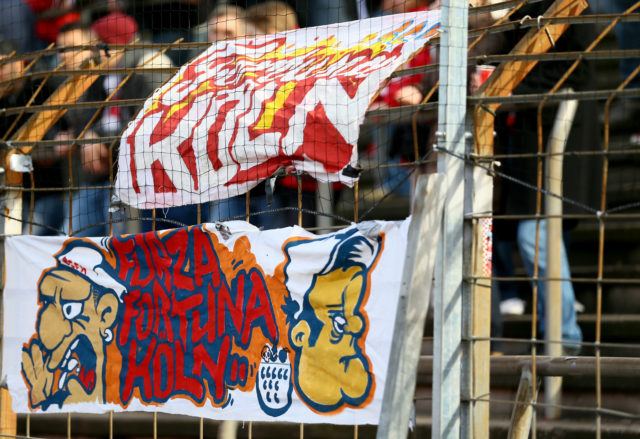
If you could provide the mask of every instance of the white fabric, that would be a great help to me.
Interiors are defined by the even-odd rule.
[[[378,424],[388,364],[409,224],[407,220],[399,223],[387,222],[363,223],[329,235],[316,236],[298,227],[261,231],[242,222],[229,222],[224,234],[217,233],[214,223],[188,229],[184,245],[168,247],[174,250],[150,258],[151,250],[163,248],[157,239],[165,239],[187,229],[118,237],[109,240],[27,236],[7,237],[5,241],[5,274],[2,369],[12,397],[14,411],[21,413],[33,411],[103,413],[109,411],[157,411],[218,419],[231,419],[247,421],[278,421],[345,424]],[[198,231],[204,231],[214,244],[222,267],[230,267],[223,275],[230,286],[237,285],[228,270],[235,270],[235,275],[256,266],[273,289],[268,291],[280,329],[278,346],[289,349],[288,361],[276,363],[264,360],[248,363],[254,375],[270,370],[281,374],[292,366],[293,358],[287,332],[291,327],[287,319],[286,327],[281,307],[275,305],[285,291],[300,306],[314,274],[323,275],[331,254],[347,241],[337,239],[339,235],[359,239],[353,246],[356,256],[350,260],[369,271],[370,289],[360,311],[366,316],[362,347],[370,362],[374,385],[366,401],[355,407],[346,405],[333,413],[318,413],[301,399],[297,390],[292,391],[290,407],[286,403],[286,387],[281,388],[278,403],[268,403],[270,414],[258,400],[256,388],[228,387],[231,403],[216,408],[207,398],[201,407],[182,397],[173,397],[158,405],[145,404],[135,395],[127,405],[116,399],[83,403],[29,407],[30,390],[24,373],[23,354],[36,344],[43,346],[58,334],[56,326],[40,327],[45,314],[51,323],[59,297],[51,295],[47,302],[40,300],[38,288],[47,271],[55,267],[54,273],[78,274],[90,282],[118,290],[120,315],[130,315],[132,332],[140,315],[172,316],[177,307],[177,278],[173,267],[183,264],[185,270],[193,269],[195,259],[187,254],[188,264],[179,252],[193,248],[193,238]],[[121,350],[115,365],[109,356],[107,371],[117,374],[126,369],[122,359],[126,356],[121,344],[127,337],[120,319],[114,325],[100,332],[106,343]],[[157,282],[155,288],[140,286],[147,277],[139,261],[147,261],[155,267]],[[232,351],[240,356],[272,346],[271,342],[260,345],[251,340],[248,349],[233,343]],[[106,372],[105,384],[120,389],[123,380]],[[100,296],[89,298],[82,311],[89,316],[91,306],[101,306]],[[154,327],[148,336],[162,344],[162,327]],[[171,304],[157,301],[157,288],[164,288]],[[305,243],[290,247],[291,264],[286,268],[285,243]],[[167,309],[154,311],[148,309],[149,303],[161,303]],[[70,327],[58,333],[66,334],[79,329],[72,321]],[[138,341],[138,355],[146,355],[142,339]],[[101,308],[99,315],[103,320],[113,310]],[[72,335],[56,346],[73,345]],[[171,386],[156,375],[150,382]],[[117,246],[116,242],[135,242],[135,247]],[[73,358],[68,363],[75,365],[83,363],[83,357]],[[204,284],[201,288],[188,294],[200,294],[211,286]],[[256,326],[250,340],[262,339]],[[78,322],[84,329],[93,323],[87,320]],[[372,250],[362,252],[364,238]],[[46,354],[40,364],[50,365],[50,361]],[[54,387],[64,388],[64,377]],[[145,290],[153,300],[143,301]],[[177,323],[174,327],[174,337],[180,334]],[[189,329],[196,323],[191,319],[186,324]],[[188,297],[181,291],[180,301]],[[167,285],[167,276],[173,276]]]
[[[439,10],[387,16],[325,26],[302,29],[241,40],[217,42],[190,63],[182,67],[175,76],[155,92],[123,134],[119,150],[119,166],[115,185],[117,194],[123,202],[138,208],[165,207],[205,202],[235,196],[246,192],[281,168],[305,172],[321,181],[339,181],[350,186],[357,180],[357,173],[346,172],[357,166],[357,142],[360,124],[374,94],[391,74],[405,63],[435,35],[440,19]]]

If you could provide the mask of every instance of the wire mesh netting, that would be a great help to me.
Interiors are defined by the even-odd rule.
[[[339,80],[325,73],[353,53],[322,38],[331,24],[361,37],[369,33],[365,19],[442,8],[439,1],[418,0],[162,1],[14,1],[0,2],[0,133],[2,137],[4,234],[99,236],[150,231],[208,222],[244,220],[265,229],[299,225],[318,234],[370,219],[398,220],[409,216],[417,175],[447,171],[447,160],[464,165],[473,196],[465,203],[464,222],[474,237],[464,240],[464,293],[470,308],[462,312],[463,379],[477,380],[456,402],[475,411],[465,427],[475,436],[532,437],[639,435],[638,376],[640,370],[638,250],[640,121],[640,3],[632,0],[477,0],[469,5],[465,124],[450,126],[438,120],[438,108],[445,103],[441,62],[453,65],[437,34],[369,93],[357,95],[358,84],[370,76]],[[160,414],[60,415],[18,415],[15,429],[3,403],[3,422],[9,422],[8,435],[29,436],[279,437],[374,437],[377,428],[221,422]],[[431,429],[432,402],[433,318],[427,320],[414,402],[418,435]],[[287,59],[288,31],[307,30],[309,56]],[[468,133],[466,153],[443,148],[441,140],[456,131]],[[259,55],[259,45],[275,44],[272,58]],[[191,59],[209,70],[188,67]],[[216,173],[200,173],[204,163]]]

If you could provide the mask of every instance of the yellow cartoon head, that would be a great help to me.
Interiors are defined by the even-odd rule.
[[[28,345],[24,346],[22,357],[23,375],[29,387],[31,407],[46,410],[52,404],[59,405],[82,402],[104,402],[105,348],[113,339],[112,328],[116,320],[122,289],[113,278],[107,275],[103,268],[103,257],[99,249],[86,241],[69,241],[58,257],[58,265],[44,272],[38,286],[38,299],[40,307],[36,323],[36,333]]]
[[[329,260],[323,269],[313,275],[309,286],[304,293],[302,305],[290,301],[285,310],[289,317],[289,341],[295,352],[294,382],[299,395],[312,409],[321,412],[332,412],[348,406],[357,407],[368,401],[373,385],[373,376],[370,362],[364,351],[364,337],[367,331],[367,319],[363,308],[368,295],[370,272],[378,256],[379,244],[359,235],[353,236],[354,231],[349,231],[335,244]],[[301,249],[292,247],[308,245],[314,241],[295,241],[285,248],[291,262],[291,254]],[[296,275],[289,262],[285,268],[286,282]]]

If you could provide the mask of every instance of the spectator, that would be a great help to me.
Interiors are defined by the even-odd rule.
[[[181,38],[186,42],[192,42],[192,36],[191,28],[196,26],[199,22],[203,0],[180,0],[176,1],[151,2],[147,1],[132,1],[131,13],[144,30],[151,31],[151,41],[155,43],[170,44]],[[188,61],[191,54],[185,50],[172,50],[166,53],[171,59],[174,65],[181,65]]]
[[[25,53],[37,50],[43,47],[43,42],[35,36],[35,14],[26,0],[0,0],[0,39],[13,41],[17,46],[20,53]]]
[[[433,0],[382,0],[381,10],[388,14],[395,14],[415,11],[418,10],[425,10],[429,4],[433,2]]]
[[[253,24],[247,21],[246,12],[242,7],[226,4],[221,4],[212,11],[208,20],[208,41],[211,42],[228,40],[232,40],[249,36],[253,36],[258,33]]]
[[[212,11],[206,23],[206,33],[209,42],[222,41],[256,35],[255,25],[247,22],[244,8],[227,4],[221,4]],[[244,197],[234,197],[234,198],[213,203],[206,203],[201,206],[200,222],[211,221],[217,221],[229,219],[239,219],[245,212]],[[156,229],[176,227],[178,223],[188,225],[198,223],[198,205],[191,205],[162,209],[156,209],[156,218],[160,218],[156,223]],[[150,223],[145,223],[142,230],[147,231],[151,229]],[[145,211],[143,215],[148,216],[151,211]],[[170,221],[161,221],[165,219]]]
[[[246,21],[244,9],[237,6],[222,4],[213,10],[207,21],[207,35],[210,42],[241,38],[248,35],[255,35],[256,31],[254,26]],[[228,200],[222,200],[213,204],[206,203],[201,206],[200,222],[211,221],[217,221],[229,219],[239,219],[245,212],[244,197],[235,197]],[[161,209],[156,209],[156,229],[175,227],[179,224],[196,224],[198,220],[198,205],[192,205]],[[147,222],[143,224],[143,231],[151,231],[151,223]],[[143,215],[147,217],[151,215],[151,211],[144,211]]]
[[[34,30],[37,38],[48,43],[56,42],[61,28],[67,24],[77,22],[80,18],[80,13],[76,8],[76,2],[73,0],[25,0],[29,5],[34,13],[40,17],[36,19]]]
[[[76,236],[103,236],[108,234],[108,211],[110,203],[109,179],[110,171],[110,146],[102,142],[84,144],[79,147],[79,157],[74,156],[78,166],[73,168],[74,181],[87,188],[74,192],[72,199],[72,209],[73,215],[72,230]],[[111,44],[126,44],[133,39],[137,31],[137,25],[131,16],[116,12],[100,19],[91,28],[77,22],[63,26],[58,36],[58,46],[91,45],[101,41]],[[137,108],[121,106],[104,108],[96,120],[90,126],[82,138],[89,139],[98,139],[104,136],[118,136],[134,115]],[[85,130],[96,110],[92,108],[86,109],[78,108],[69,110],[62,119],[58,136],[71,140],[76,138]],[[108,74],[95,81],[78,101],[102,101],[112,94],[121,83],[123,76],[116,74]],[[139,75],[135,75],[113,95],[112,100],[137,98],[149,96],[152,90]],[[82,61],[93,55],[93,51],[85,49],[78,51],[62,51],[62,61],[66,70],[77,68]]]
[[[638,128],[637,122],[640,117],[640,98],[629,98],[616,100],[611,108],[610,119],[611,129],[632,131],[631,142],[636,145],[640,145],[640,128]],[[640,24],[637,22],[620,22],[614,29],[620,49],[627,50],[640,49]],[[620,71],[622,80],[626,80],[637,67],[640,63],[640,58],[628,58],[624,57],[620,59]],[[613,13],[621,13],[633,6],[636,2],[632,0],[613,0],[610,5]],[[627,88],[640,88],[640,75],[637,75],[630,83]],[[635,9],[634,13],[640,12],[640,9]]]
[[[0,42],[0,61],[3,61],[0,65],[0,81],[8,81],[15,80],[15,82],[0,85],[0,99],[10,99],[9,103],[14,101],[18,102],[18,97],[22,91],[29,92],[24,89],[25,80],[17,80],[22,74],[24,70],[25,62],[22,60],[6,61],[12,57],[21,54],[18,45],[13,40],[2,39]],[[2,133],[4,137],[6,130],[10,127],[10,123]],[[7,123],[7,119],[3,119],[3,123]],[[14,106],[21,106],[17,102]],[[1,108],[7,108],[5,105]]]
[[[73,167],[67,171],[72,173],[74,182],[78,185],[83,186],[87,184],[95,185],[103,181],[108,172],[108,146],[103,143],[94,143],[79,146],[79,158],[81,166],[77,166],[78,162],[78,156],[74,153]],[[102,192],[98,189],[76,191],[72,195],[72,203],[73,219],[72,232],[79,232],[80,236],[98,236],[106,234],[104,226],[93,229],[84,229],[87,225],[105,221],[104,208],[100,204]],[[73,108],[67,111],[60,122],[57,138],[71,141],[79,136],[89,122],[95,111],[94,109]],[[61,29],[57,37],[57,45],[62,48],[71,46],[92,45],[98,42],[98,37],[91,29],[78,22],[65,24]],[[88,59],[95,55],[91,49],[77,49],[60,52],[60,60],[63,69],[68,71],[77,69]],[[103,100],[105,96],[101,92],[101,86],[98,79],[80,98],[78,102]],[[85,133],[84,138],[90,139],[99,137],[93,126]],[[72,145],[67,145],[66,150],[70,149]],[[67,218],[65,225],[69,223]]]
[[[395,195],[409,197],[411,192],[411,183],[407,178],[408,170],[400,166],[403,163],[415,161],[414,136],[411,124],[403,123],[394,125],[380,125],[372,127],[372,137],[375,147],[374,162],[379,163],[393,163],[399,166],[386,168],[379,170],[374,177],[376,186],[373,193],[373,198],[377,199],[393,189]],[[372,108],[391,108],[406,105],[417,105],[422,101],[424,91],[429,88],[423,84],[424,74],[418,74],[393,78],[381,92],[374,103]],[[429,10],[431,1],[427,0],[383,0],[380,13],[387,14],[422,11]],[[407,64],[406,68],[414,68],[430,64],[432,57],[431,48],[427,47],[415,55]],[[418,128],[418,142],[421,147],[419,152],[421,156],[426,152],[424,147],[428,142],[431,130],[431,124],[419,123]]]
[[[72,22],[62,26],[56,38],[56,45],[61,48],[66,48],[74,46],[89,46],[98,42],[98,37],[88,28],[82,25],[78,22]],[[70,50],[62,50],[59,54],[59,60],[63,70],[69,71],[80,68],[82,64],[95,54],[90,48],[77,48]]]
[[[265,1],[267,2],[257,4],[247,9],[246,14],[247,19],[250,23],[254,24],[259,31],[268,34],[290,30],[299,29],[296,13],[293,8],[286,3],[279,1]]]
[[[514,154],[538,152],[537,108],[501,114],[496,121],[497,140],[496,153]],[[597,207],[597,202],[593,194],[599,193],[590,177],[598,164],[586,156],[564,158],[564,196]],[[531,215],[536,213],[536,192],[510,180],[497,180],[495,201],[497,214]],[[580,103],[567,144],[567,150],[597,150],[598,128],[595,106],[591,101]],[[567,71],[573,61],[553,61],[538,64],[514,91],[514,95],[548,92]],[[518,220],[511,238],[517,245],[526,270],[531,277],[536,257],[536,219]],[[575,294],[571,281],[562,281],[562,339],[569,342],[580,342],[583,336],[577,323]],[[575,25],[570,27],[557,42],[552,52],[582,51],[594,40],[595,30],[592,25]],[[532,185],[537,185],[538,159],[513,157],[502,161],[502,172]],[[593,90],[595,77],[593,64],[584,60],[563,86],[577,90]],[[546,277],[546,220],[541,220],[539,232],[538,265],[538,277]],[[538,297],[539,329],[543,334],[545,330],[545,303],[546,281],[538,281]],[[550,6],[551,0],[522,7],[513,19],[527,15],[534,17],[541,15]],[[543,145],[547,144],[547,136],[555,119],[556,108],[546,105],[542,119]],[[571,278],[566,249],[562,247],[562,278]],[[514,31],[508,35],[507,47],[512,48],[522,36],[523,31]],[[579,344],[564,344],[565,350],[579,352]],[[496,233],[496,247],[504,244],[497,239],[509,240],[503,233]],[[565,203],[563,212],[572,213],[573,206]],[[566,229],[576,224],[565,220]],[[497,221],[494,230],[502,226]]]
[[[247,20],[247,11],[237,6],[223,4],[214,10],[209,19],[209,29],[208,34],[210,42],[221,41],[255,35],[261,32],[255,25]],[[212,204],[211,215],[211,221],[219,221],[233,219],[244,219],[246,212],[246,196],[242,195],[226,199],[219,200]],[[251,190],[249,212],[259,212],[269,209],[274,209],[276,206],[269,206],[267,202],[264,183]],[[272,228],[280,225],[274,215],[260,215],[251,218],[251,222],[259,227]]]
[[[128,44],[137,37],[138,24],[133,17],[116,10],[94,22],[92,28],[103,42],[110,44]],[[110,107],[104,109],[100,118],[96,123],[96,131],[103,136],[115,136],[120,135],[127,123],[135,117],[136,107]],[[136,73],[111,100],[131,99],[149,96],[158,85],[166,79],[166,75]],[[170,58],[165,55],[159,55],[156,51],[133,49],[126,52],[120,64],[123,68],[140,66],[151,67],[151,64],[158,66],[172,66]],[[196,208],[192,206],[171,209],[165,217],[183,224],[195,224],[197,220]],[[104,76],[101,93],[105,96],[110,95],[125,77],[120,74],[111,73]],[[109,191],[102,191],[101,200],[95,202],[103,207],[109,205]],[[156,229],[176,227],[175,223],[157,221]],[[142,227],[143,232],[150,231],[153,223],[145,222]],[[151,216],[151,211],[144,211],[143,217]],[[103,210],[106,220],[107,211]],[[103,185],[107,185],[109,181],[104,181]],[[159,213],[158,218],[164,216]]]
[[[277,180],[272,200],[267,200],[265,183],[252,190],[251,194],[252,202],[251,211],[262,210],[281,210],[276,214],[266,214],[254,219],[265,228],[278,228],[297,225],[299,221],[298,206],[298,176],[286,176]],[[269,1],[247,9],[247,16],[258,25],[258,29],[266,33],[282,32],[299,28],[295,10],[285,3],[278,1]],[[316,210],[316,196],[318,185],[314,178],[308,175],[301,175],[301,192],[302,224],[307,227],[315,224],[315,218],[311,212]],[[343,185],[337,184],[332,185],[334,191],[340,190]]]
[[[223,6],[212,14],[210,38],[239,38],[242,34],[271,33],[297,29],[298,23],[295,11],[285,3],[277,1],[270,1],[254,6],[244,11],[237,7]],[[250,191],[249,211],[253,213],[271,211],[275,212],[251,216],[250,223],[266,229],[279,228],[298,224],[298,179],[294,176],[288,176],[277,180],[272,198],[267,196],[267,183],[261,183]],[[246,196],[242,195],[215,202],[212,210],[211,221],[230,219],[244,219],[246,212]],[[310,212],[315,210],[317,184],[311,176],[305,175],[300,177],[302,188],[302,209],[308,212],[303,213],[303,224],[307,226],[314,224],[314,216]],[[239,33],[229,32],[228,29],[238,30]]]
[[[53,235],[62,228],[65,211],[61,192],[37,191],[33,193],[34,202],[33,217],[30,212],[31,192],[24,192],[23,209],[23,218],[26,222],[24,228],[24,233],[32,233],[38,235]],[[0,65],[0,81],[16,80],[14,82],[0,86],[0,108],[6,108],[24,106],[29,102],[40,85],[44,87],[36,96],[31,105],[41,105],[46,99],[51,91],[47,84],[41,84],[42,80],[20,79],[24,71],[25,61],[19,60]],[[60,158],[64,151],[57,148],[42,147],[32,150],[32,157],[35,169],[33,173],[24,175],[24,187],[30,189],[32,185],[31,175],[33,177],[33,187],[37,189],[63,187],[63,177]],[[4,139],[11,138],[27,119],[17,120],[18,114],[0,117],[0,133]],[[19,47],[12,41],[0,40],[0,60],[12,54],[19,54]],[[49,139],[53,138],[53,132],[49,132]]]

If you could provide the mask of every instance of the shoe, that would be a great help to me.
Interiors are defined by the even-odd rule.
[[[525,310],[525,304],[524,300],[517,298],[511,298],[500,302],[500,311],[502,315],[523,315]]]

